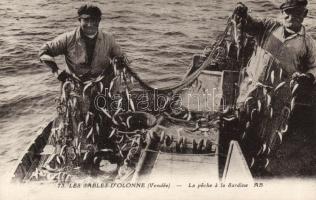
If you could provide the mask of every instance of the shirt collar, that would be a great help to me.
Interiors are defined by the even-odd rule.
[[[295,33],[294,32],[291,30],[285,28],[284,26],[283,29],[284,27],[284,31],[286,29],[286,31],[289,31],[287,32],[292,33],[293,32],[293,35],[298,34],[296,35],[301,35],[301,36],[305,35],[305,27],[302,25],[301,29],[299,29],[301,30]]]
[[[284,38],[285,26],[284,28],[284,25],[282,30],[283,34],[282,33],[284,40],[288,40],[293,38],[297,36],[304,36],[305,34],[305,28],[302,24],[301,30],[300,28],[300,31],[299,31],[295,33],[294,33],[286,38]],[[291,30],[286,30],[289,32],[291,32]]]

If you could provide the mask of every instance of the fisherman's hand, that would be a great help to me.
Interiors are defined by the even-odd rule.
[[[295,72],[292,76],[292,80],[290,85],[293,98],[294,97],[306,97],[311,95],[314,85],[315,77],[310,73],[303,73]]]
[[[238,2],[236,7],[234,11],[234,14],[238,16],[243,19],[245,19],[247,17],[248,13],[248,7],[241,2]]]
[[[301,128],[305,126],[309,126],[311,122],[313,97],[314,83],[315,79],[313,75],[309,73],[299,73],[297,72],[292,75],[292,79],[290,84],[291,94],[292,92],[291,107],[291,112],[290,123],[291,127],[296,128]]]
[[[72,76],[69,74],[64,70],[62,71],[59,73],[58,74],[58,70],[55,74],[55,75],[59,81],[64,82],[68,79],[66,78],[70,78]]]
[[[120,55],[122,56],[118,56],[114,58],[114,62],[118,68],[123,68],[129,65],[129,62],[126,56],[124,55]]]
[[[51,61],[48,61],[47,60],[43,61],[44,64],[49,67],[52,71],[52,73],[56,73],[58,70],[57,64],[55,62]]]

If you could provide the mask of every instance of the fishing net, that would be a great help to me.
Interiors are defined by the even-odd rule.
[[[163,144],[162,149],[168,152],[215,153],[214,145],[224,153],[228,143],[232,138],[240,141],[250,167],[258,171],[266,169],[269,164],[269,159],[273,153],[282,142],[283,135],[287,133],[291,94],[289,87],[289,77],[278,65],[273,65],[266,71],[264,81],[257,85],[244,104],[241,111],[236,109],[225,110],[228,105],[234,108],[239,89],[240,73],[247,64],[255,45],[254,39],[236,30],[236,26],[230,20],[224,32],[217,38],[215,43],[209,46],[199,55],[195,55],[186,75],[182,81],[174,86],[161,88],[153,88],[141,79],[129,66],[129,62],[124,58],[117,58],[113,60],[111,69],[93,79],[84,82],[74,77],[68,79],[62,85],[60,98],[56,101],[58,117],[54,120],[48,144],[51,148],[41,160],[40,167],[33,173],[29,179],[45,179],[64,183],[69,182],[72,177],[79,179],[88,175],[102,177],[107,181],[129,180],[136,170],[142,151],[158,135],[154,132],[164,119],[168,119],[163,124],[170,130],[175,130],[181,127],[187,130],[186,136],[191,137],[198,132],[202,136],[189,142],[192,148],[189,152],[185,150],[187,139],[180,135],[172,148],[173,135],[163,135],[163,131],[158,132]],[[205,106],[210,98],[209,91],[215,90],[220,92],[216,94],[212,93],[212,107]],[[221,139],[215,136],[219,130]],[[188,99],[193,95],[199,99]],[[236,34],[240,36],[236,41]]]
[[[84,82],[75,77],[69,78],[62,85],[60,98],[56,101],[58,117],[54,120],[48,144],[50,151],[41,160],[40,166],[32,175],[30,179],[36,179],[40,176],[51,181],[68,182],[72,176],[79,177],[86,174],[93,175],[106,174],[107,180],[123,180],[130,176],[134,173],[141,151],[145,147],[149,137],[153,138],[152,128],[158,125],[162,118],[168,118],[170,127],[176,127],[180,125],[193,132],[197,131],[206,135],[212,132],[216,132],[219,114],[223,111],[221,96],[217,102],[215,110],[197,108],[196,103],[186,103],[185,98],[193,93],[199,96],[205,96],[207,89],[214,89],[211,87],[221,87],[223,71],[236,71],[238,76],[238,72],[245,62],[238,61],[236,43],[232,36],[234,28],[229,22],[224,32],[219,36],[214,44],[205,48],[204,52],[194,57],[188,72],[183,80],[174,86],[161,88],[153,88],[144,82],[129,66],[129,62],[124,58],[117,58],[113,60],[111,69],[91,80]],[[210,140],[199,138],[199,141],[191,141],[193,152],[201,153],[204,145],[207,150],[202,152],[214,151]],[[207,74],[203,74],[206,70],[217,71],[213,77],[215,81],[210,84]],[[174,151],[183,151],[183,137],[179,137]],[[246,51],[250,51],[253,46],[252,40],[243,40]],[[167,140],[166,144],[170,143],[171,136],[167,136],[162,140]],[[213,137],[212,143],[218,145]],[[209,124],[216,129],[209,129]],[[231,84],[238,82],[237,78]],[[232,86],[229,90],[236,90]]]

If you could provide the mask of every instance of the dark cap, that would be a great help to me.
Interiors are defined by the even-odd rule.
[[[297,7],[304,7],[308,4],[307,0],[283,0],[285,1],[281,4],[280,9],[287,9]]]
[[[102,13],[100,9],[96,6],[89,4],[84,4],[86,5],[82,5],[78,10],[78,16],[81,18],[88,18],[91,17],[89,18],[99,19],[100,21]]]

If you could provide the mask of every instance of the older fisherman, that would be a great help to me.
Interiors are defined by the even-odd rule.
[[[110,60],[116,57],[122,57],[122,52],[120,47],[116,42],[113,36],[100,30],[99,31],[99,26],[102,14],[100,9],[93,5],[83,5],[78,10],[78,17],[80,26],[69,32],[63,34],[51,41],[46,43],[40,50],[39,54],[41,62],[45,63],[49,67],[59,80],[64,82],[69,75],[69,73],[79,78],[84,81],[94,78],[103,73],[110,70]],[[67,65],[67,71],[61,71],[57,66],[54,60],[54,57],[59,55],[64,55]]]
[[[246,124],[245,135],[242,136],[244,145],[247,149],[249,156],[252,169],[267,169],[267,173],[279,176],[308,176],[315,175],[315,164],[316,157],[315,138],[312,111],[312,101],[316,71],[316,47],[312,37],[305,32],[305,28],[302,24],[308,12],[307,5],[307,0],[284,0],[280,7],[282,20],[280,22],[270,19],[257,19],[251,16],[247,12],[247,8],[243,3],[238,3],[234,13],[242,26],[244,31],[255,38],[257,44],[253,53],[245,69],[241,80],[237,105],[245,119]]]
[[[247,12],[247,8],[243,3],[238,3],[235,12],[241,18],[245,19],[245,24],[244,29],[246,33],[255,37],[257,42],[257,46],[247,66],[245,76],[240,85],[240,92],[237,103],[243,103],[250,93],[255,89],[258,82],[263,82],[267,75],[268,68],[274,65],[282,68],[284,72],[291,76],[294,74],[307,85],[311,85],[313,83],[316,72],[316,49],[315,44],[311,36],[306,33],[304,25],[301,25],[309,10],[306,7],[308,3],[307,0],[285,0],[280,7],[282,19],[282,23],[271,19],[257,19],[250,16]]]

